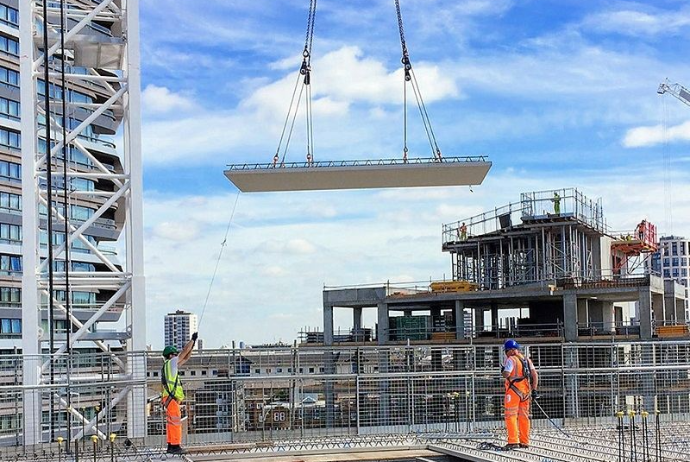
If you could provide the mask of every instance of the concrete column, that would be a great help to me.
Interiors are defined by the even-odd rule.
[[[675,299],[675,315],[677,322],[681,324],[686,322],[685,301],[681,298],[677,298],[679,299]]]
[[[664,305],[663,316],[661,319],[656,317],[656,307],[655,310],[655,319],[659,320],[663,319],[669,321],[677,321],[675,306],[676,305],[675,300],[674,294],[672,293],[665,292],[664,296],[663,305]]]
[[[333,346],[333,332],[334,328],[333,323],[333,306],[324,302],[323,311],[324,338],[324,345],[329,346]]]
[[[353,309],[353,330],[356,330],[361,329],[362,314],[363,308],[359,307]]]
[[[589,300],[585,298],[577,300],[577,316],[578,324],[579,328],[583,328],[587,324],[589,320]]]
[[[665,302],[665,298],[663,294],[652,293],[651,297],[652,303],[652,312],[653,314],[652,319],[658,323],[658,325],[662,325],[664,320],[669,319],[666,317]]]
[[[563,295],[563,305],[565,337],[565,341],[578,341],[577,310],[577,298],[576,294],[572,293]]]
[[[615,314],[614,309],[613,302],[606,301],[602,301],[602,314],[603,328],[605,332],[615,332]]]
[[[364,336],[364,332],[362,330],[362,307],[353,308],[353,329],[352,327],[353,340],[357,342],[365,340]]]
[[[640,338],[644,340],[651,339],[652,337],[652,294],[648,287],[639,288],[638,308],[638,312],[640,327]]]
[[[464,339],[465,337],[464,309],[464,303],[459,300],[455,300],[454,314],[456,334],[455,339]]]
[[[474,322],[473,329],[476,336],[478,336],[481,331],[483,331],[484,325],[484,308],[474,308],[473,311],[474,318]]]
[[[388,305],[385,303],[378,303],[377,307],[378,313],[377,336],[377,344],[382,345],[388,344],[389,340],[389,316]]]

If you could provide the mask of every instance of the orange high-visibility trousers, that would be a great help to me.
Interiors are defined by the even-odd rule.
[[[176,400],[171,399],[166,408],[167,420],[167,443],[171,445],[181,445],[182,439],[182,423],[180,405]]]
[[[516,392],[510,389],[506,391],[504,403],[505,409],[505,422],[508,435],[507,444],[517,444],[517,443],[529,445],[530,423],[529,415],[531,402],[530,397],[522,402]]]

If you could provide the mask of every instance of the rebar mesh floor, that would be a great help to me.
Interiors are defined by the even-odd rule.
[[[247,443],[197,445],[188,447],[188,453],[183,456],[169,456],[161,447],[127,446],[117,443],[112,449],[105,447],[97,451],[84,450],[79,458],[48,448],[37,452],[19,451],[11,456],[7,452],[1,460],[28,461],[55,461],[74,462],[81,460],[101,462],[158,461],[214,462],[241,460],[280,462],[391,461],[426,461],[449,457],[456,460],[476,462],[486,461],[503,462],[525,461],[540,462],[601,462],[644,461],[651,462],[690,461],[690,435],[684,422],[664,422],[657,432],[653,424],[646,431],[640,421],[633,428],[626,422],[622,430],[613,425],[588,428],[567,428],[562,432],[553,428],[533,430],[529,448],[500,451],[505,442],[505,431],[487,431],[476,433],[400,434],[339,436],[287,441],[266,441]]]

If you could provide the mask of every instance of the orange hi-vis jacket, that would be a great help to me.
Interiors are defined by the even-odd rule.
[[[519,396],[522,401],[529,399],[531,390],[530,381],[530,371],[525,369],[524,365],[526,364],[529,369],[528,361],[522,354],[518,353],[517,354],[508,358],[508,361],[512,361],[514,366],[509,376],[505,381],[506,393],[510,390],[514,391]]]

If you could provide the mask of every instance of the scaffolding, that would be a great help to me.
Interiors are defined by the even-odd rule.
[[[87,416],[70,402],[80,372],[59,366],[73,363],[72,347],[95,349],[109,355],[125,346],[128,351],[145,349],[141,143],[140,134],[140,97],[138,0],[65,1],[48,3],[28,0],[19,2],[19,27],[21,95],[22,245],[22,316],[23,386],[23,444],[30,447],[56,435],[57,418],[76,425],[65,436],[69,442],[77,436],[77,423],[95,427],[115,409],[126,409],[128,436],[143,437],[146,428],[145,390],[135,384],[144,374],[143,359],[135,358],[126,362],[113,356],[118,374],[127,385],[104,401],[98,412]],[[94,302],[80,312],[70,309],[70,291],[94,293]],[[75,203],[87,203],[96,209],[88,219],[77,222],[66,211]],[[74,271],[72,263],[80,260],[69,252],[79,246],[94,269]],[[50,401],[49,433],[44,432],[40,401]],[[99,137],[122,135],[122,148],[118,153],[113,144]],[[98,244],[101,239],[119,243],[122,253]],[[112,322],[113,331],[96,329],[101,322]],[[113,231],[94,233],[94,228],[106,223]],[[51,232],[53,222],[65,231]],[[59,200],[54,194],[58,187],[63,190]],[[97,432],[98,439],[108,439],[104,432]],[[56,336],[58,322],[65,326]]]
[[[454,280],[465,280],[476,284],[480,290],[494,290],[513,286],[558,281],[564,282],[596,280],[607,276],[608,263],[602,260],[602,252],[608,238],[601,202],[589,199],[576,189],[559,189],[546,191],[522,193],[520,202],[510,204],[479,215],[443,226],[443,249],[451,253]]]

